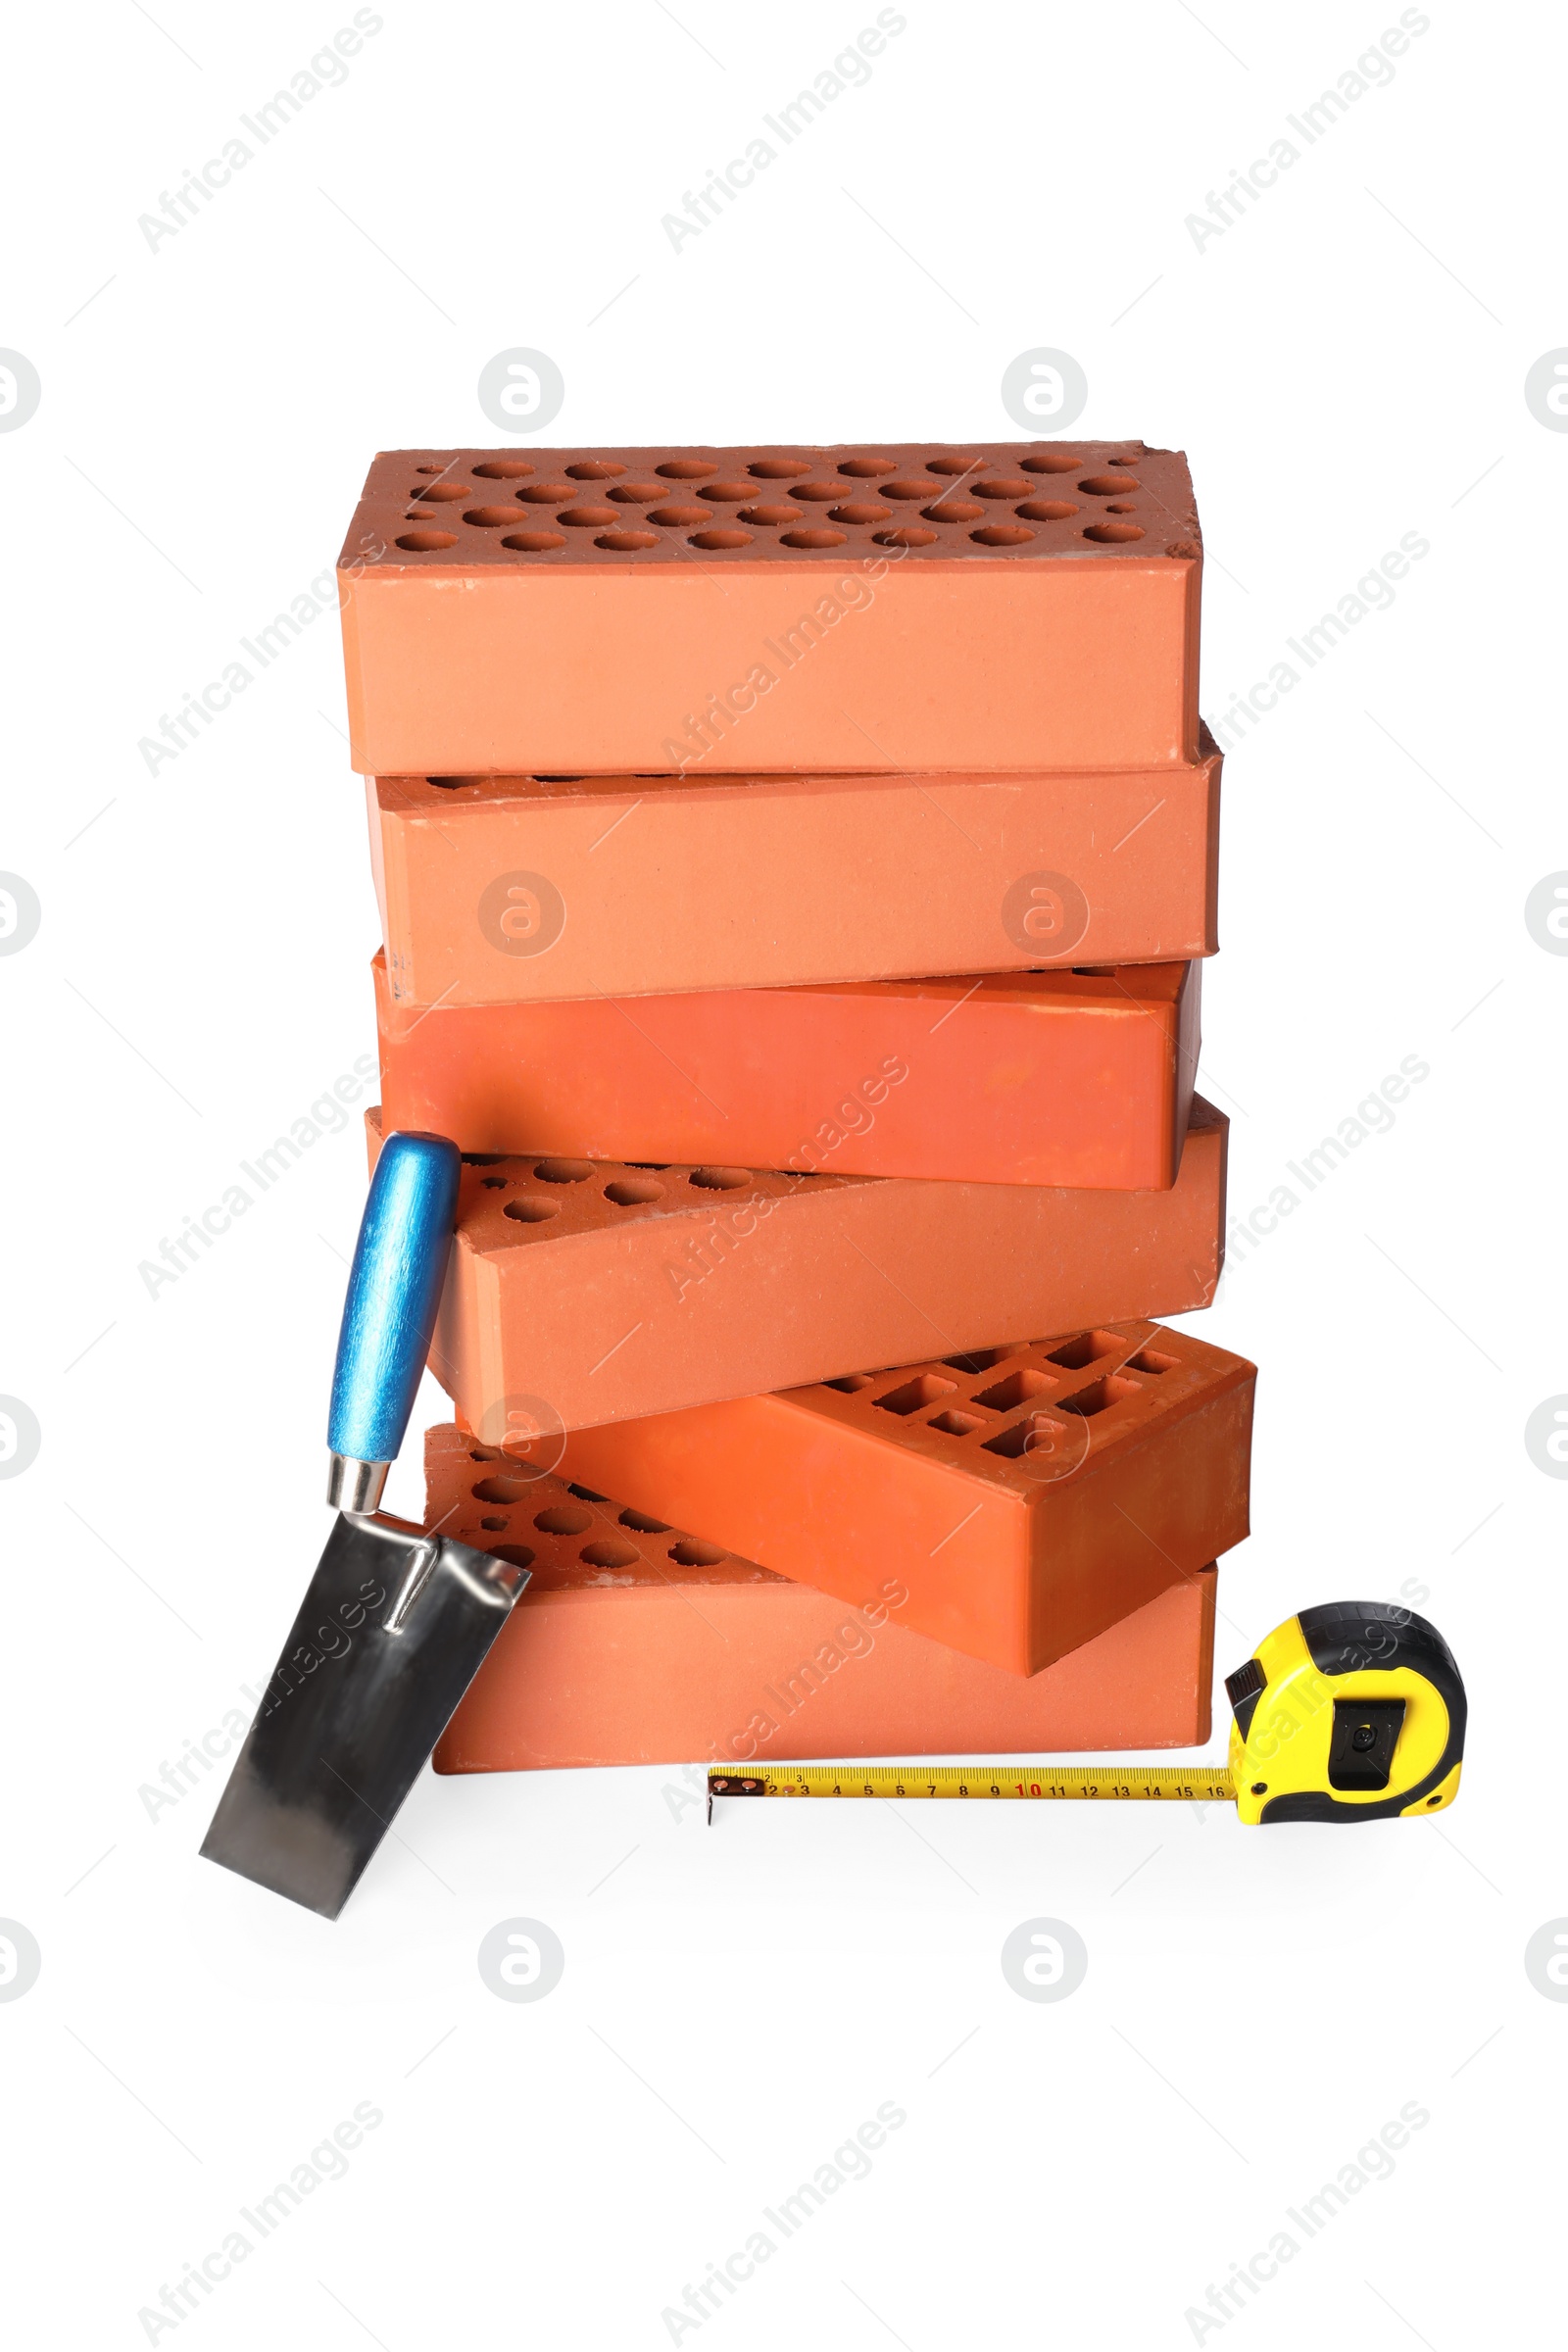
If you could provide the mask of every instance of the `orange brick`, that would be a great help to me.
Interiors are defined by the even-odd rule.
[[[764,448],[389,452],[374,458],[338,564],[353,760],[365,773],[1103,767],[1176,764],[1196,756],[1200,545],[1185,458],[1132,442]]]
[[[910,1596],[900,1623],[998,1667],[1029,1676],[1052,1664],[1247,1538],[1254,1366],[1201,1341],[1142,1321],[708,1406],[574,1433],[564,1450],[565,1473],[665,1518],[683,1521],[787,1576],[853,1601],[873,1572],[895,1576]]]
[[[1170,1191],[1152,1194],[758,1172],[728,1165],[656,1167],[582,1159],[507,1159],[464,1167],[454,1251],[429,1360],[442,1385],[488,1443],[506,1435],[513,1411],[571,1430],[850,1374],[867,1363],[898,1363],[1131,1317],[1182,1312],[1208,1304],[1222,1264],[1226,1119],[1196,1096],[1179,1177]],[[380,1112],[367,1114],[371,1154],[379,1146]]]
[[[435,1750],[435,1769],[447,1773],[690,1762],[771,1762],[839,1756],[1046,1753],[1053,1750],[1197,1745],[1209,1738],[1215,1578],[1212,1566],[1176,1584],[1033,1679],[1006,1673],[906,1630],[900,1581],[872,1560],[854,1605],[779,1577],[651,1518],[548,1476],[525,1481],[504,1458],[450,1426],[426,1436],[427,1520],[474,1546],[527,1559],[533,1578]]]
[[[371,847],[393,997],[418,1006],[666,993],[1191,958],[1215,950],[1220,756],[1205,734],[1198,762],[1110,773],[1031,771],[1001,779],[976,772],[972,760],[948,773],[714,777],[381,777],[368,783]]]
[[[648,998],[416,1009],[391,1003],[382,956],[374,958],[383,1115],[388,1127],[441,1133],[469,1152],[541,1152],[606,1160],[645,1153],[662,1160],[699,1163],[726,1156],[749,1166],[996,1183],[1157,1190],[1173,1184],[1187,1125],[1198,1050],[1200,965],[1184,964]]]

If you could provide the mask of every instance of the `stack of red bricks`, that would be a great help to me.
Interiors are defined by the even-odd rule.
[[[1219,757],[1197,716],[1200,534],[1184,459],[1120,443],[384,453],[373,464],[339,567],[354,761],[366,775],[385,951],[375,958],[383,1102],[370,1127],[442,1132],[465,1153],[458,1231],[431,1360],[457,1417],[427,1439],[428,1521],[530,1568],[533,1581],[437,1752],[445,1770],[1191,1744],[1207,1738],[1216,1558],[1247,1534],[1252,1366],[1154,1320],[1207,1305],[1221,1269],[1227,1122],[1194,1092],[1200,959],[1214,951]]]

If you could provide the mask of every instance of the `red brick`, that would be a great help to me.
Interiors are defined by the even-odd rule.
[[[1011,1675],[906,1630],[899,1578],[872,1561],[853,1605],[794,1582],[547,1476],[523,1481],[504,1458],[450,1426],[426,1436],[427,1522],[479,1548],[528,1556],[533,1578],[435,1751],[437,1771],[459,1772],[918,1754],[1004,1754],[1197,1745],[1209,1737],[1215,1576],[1212,1566],[1177,1583],[1034,1678]]]
[[[416,1009],[390,1002],[383,957],[374,958],[385,1124],[448,1135],[466,1152],[541,1152],[596,1159],[733,1160],[749,1166],[993,1183],[1161,1190],[1173,1184],[1187,1125],[1199,1041],[1199,964],[1177,964],[637,998]]]
[[[1190,958],[1215,950],[1220,757],[1205,733],[1197,762],[1113,772],[1075,770],[986,776],[967,759],[947,773],[702,777],[380,776],[368,785],[372,854],[393,997],[418,1006],[665,993]]]
[[[1196,755],[1200,543],[1185,458],[1134,442],[765,448],[387,452],[374,459],[339,563],[353,760],[365,773],[800,769],[1029,768],[1180,763]]]
[[[1140,1321],[970,1354],[574,1433],[564,1449],[564,1472],[660,1516],[692,1525],[788,1577],[855,1600],[874,1571],[895,1576],[910,1594],[900,1623],[1004,1670],[1034,1675],[1246,1539],[1254,1366],[1192,1337]]]
[[[506,1159],[464,1168],[453,1256],[429,1360],[445,1389],[488,1442],[504,1433],[515,1399],[541,1400],[552,1427],[579,1428],[847,1375],[869,1363],[892,1364],[1143,1315],[1174,1314],[1208,1304],[1221,1267],[1226,1119],[1196,1096],[1179,1177],[1171,1191],[1152,1194],[758,1172],[730,1166],[656,1168],[609,1161]],[[372,1157],[381,1132],[379,1111],[367,1114]]]

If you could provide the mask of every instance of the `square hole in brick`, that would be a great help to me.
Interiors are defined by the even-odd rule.
[[[1021,1367],[976,1396],[975,1402],[999,1411],[1005,1411],[1058,1388],[1061,1384],[1054,1377],[1029,1367]]]
[[[930,1419],[926,1426],[941,1433],[956,1437],[967,1436],[985,1427],[987,1423],[978,1415],[966,1413],[956,1408],[950,1408]]]
[[[1178,1359],[1168,1354],[1145,1348],[1128,1360],[1128,1369],[1147,1374],[1161,1375],[1179,1368]]]
[[[1112,1333],[1095,1330],[1075,1336],[1048,1352],[1048,1360],[1068,1369],[1081,1369],[1105,1356],[1119,1352],[1122,1344]]]
[[[1085,1418],[1094,1417],[1126,1397],[1138,1396],[1141,1392],[1138,1382],[1108,1375],[1090,1384],[1072,1396],[1060,1400],[1060,1410]]]
[[[1064,1425],[1045,1413],[1035,1412],[985,1443],[985,1449],[1005,1459],[1023,1459],[1039,1447],[1054,1451],[1055,1441],[1065,1434]]]
[[[918,1375],[888,1394],[874,1400],[879,1408],[905,1417],[925,1406],[938,1402],[943,1396],[956,1393],[956,1383],[945,1380],[934,1374],[927,1373]]]
[[[1017,1351],[1014,1347],[1001,1347],[954,1356],[943,1360],[953,1368],[967,1376],[972,1376],[992,1368]]]

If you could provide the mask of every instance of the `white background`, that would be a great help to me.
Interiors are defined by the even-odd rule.
[[[5,866],[40,896],[38,937],[0,967],[10,1121],[0,1386],[39,1417],[38,1460],[0,1488],[6,1643],[0,1910],[38,1938],[39,1982],[1,2011],[7,2334],[27,2345],[144,2343],[139,2314],[363,2101],[383,2115],[351,2159],[160,2344],[662,2346],[671,2306],[885,2101],[907,2114],[874,2160],[686,2341],[731,2347],[999,2344],[1474,2346],[1524,2325],[1557,2222],[1564,2009],[1526,1979],[1526,1938],[1568,1908],[1560,1823],[1561,1486],[1526,1455],[1526,1417],[1568,1385],[1561,1336],[1561,960],[1526,932],[1526,894],[1567,861],[1556,710],[1565,439],[1529,412],[1525,372],[1568,338],[1559,246],[1562,24],[1542,8],[1436,6],[1400,60],[1241,218],[1200,247],[1186,222],[1399,18],[1393,5],[931,6],[717,223],[674,253],[660,221],[875,18],[870,5],[398,6],[327,88],[185,227],[151,250],[137,221],[310,60],[352,11],[102,3],[13,31],[3,341],[39,369],[42,404],[0,447],[9,540]],[[736,1808],[710,1834],[658,1771],[421,1782],[358,1898],[332,1927],[197,1860],[218,1777],[151,1820],[138,1790],[264,1679],[321,1541],[324,1389],[366,1168],[356,1126],[323,1141],[181,1280],[149,1298],[136,1267],[372,1046],[373,904],[330,616],[312,627],[193,746],[150,775],[137,745],[332,561],[373,449],[495,439],[474,398],[479,368],[514,344],[547,350],[567,382],[556,438],[586,442],[1009,437],[1001,373],[1027,347],[1066,348],[1090,378],[1081,431],[1186,447],[1208,537],[1203,705],[1216,717],[1408,532],[1431,553],[1233,753],[1225,782],[1221,956],[1205,975],[1205,1089],[1232,1114],[1232,1207],[1248,1212],[1407,1054],[1431,1065],[1396,1118],[1232,1266],[1202,1331],[1260,1364],[1253,1540],[1221,1567],[1220,1668],[1304,1602],[1425,1591],[1471,1690],[1471,1761],[1453,1817],[1362,1832],[1246,1832],[1221,1812]],[[1251,2301],[1203,2334],[1186,2315],[1410,2101],[1431,2121]],[[1021,2001],[1000,1973],[1003,1937],[1039,1914],[1070,1921],[1090,1951],[1083,1988],[1055,2005]],[[505,2004],[478,1978],[480,1936],[514,1914],[548,1922],[567,1958],[548,1999]],[[391,1496],[417,1511],[416,1430]]]

